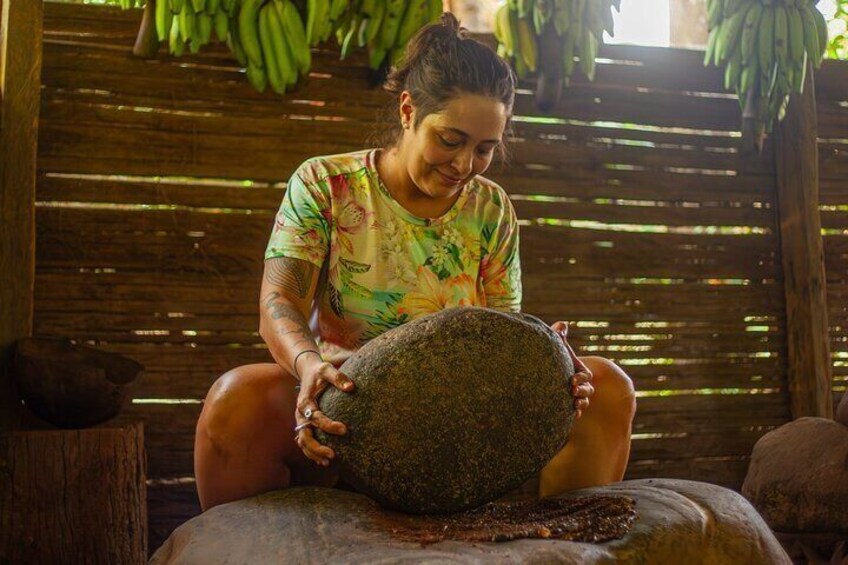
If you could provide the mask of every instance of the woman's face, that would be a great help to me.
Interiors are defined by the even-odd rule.
[[[424,195],[436,199],[449,198],[455,194],[476,175],[481,174],[489,167],[497,147],[501,143],[508,117],[507,109],[502,102],[494,98],[471,94],[461,94],[451,100],[441,112],[429,114],[421,122],[418,127],[414,128],[415,108],[407,92],[403,92],[400,106],[402,123],[409,124],[403,131],[402,146],[407,158],[407,171],[415,187]]]

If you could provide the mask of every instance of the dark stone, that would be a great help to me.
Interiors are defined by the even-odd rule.
[[[777,532],[832,534],[841,539],[848,539],[848,427],[826,418],[804,417],[785,424],[763,436],[754,447],[748,472],[741,491],[760,512],[768,524]]]
[[[834,417],[835,420],[845,426],[848,426],[848,389],[843,394],[842,398],[836,409]]]
[[[523,314],[507,314],[484,308],[453,308],[415,320],[371,340],[340,369],[356,383],[356,391],[350,395],[331,388],[320,399],[321,409],[330,417],[349,425],[347,436],[319,435],[319,440],[335,449],[343,480],[388,507],[412,513],[452,512],[475,507],[508,493],[540,470],[566,444],[574,416],[573,400],[569,384],[574,365],[558,335],[539,319]]]
[[[304,565],[330,563],[371,563],[554,564],[590,565],[616,563],[622,565],[693,563],[763,565],[791,565],[790,560],[755,509],[736,492],[711,484],[677,480],[658,479],[621,482],[603,487],[579,490],[557,497],[566,499],[590,496],[628,496],[636,501],[637,518],[625,537],[599,544],[555,539],[523,539],[505,542],[444,541],[425,546],[397,537],[383,518],[379,519],[379,508],[368,497],[335,489],[309,488],[286,489],[215,507],[178,527],[152,557],[149,565],[214,563],[243,564],[267,563]]]
[[[16,343],[13,370],[16,386],[26,406],[46,421],[63,428],[83,428],[104,422],[116,416],[132,395],[129,386],[143,369],[142,365],[122,355],[73,343],[68,338],[34,337],[20,340]]]

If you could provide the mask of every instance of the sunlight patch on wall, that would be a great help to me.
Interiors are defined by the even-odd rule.
[[[198,399],[170,399],[148,398],[140,398],[131,400],[133,404],[168,404],[172,405],[177,404],[202,404],[203,401]]]
[[[620,13],[613,11],[615,37],[610,37],[605,31],[603,40],[610,44],[634,44],[666,47],[670,45],[670,13],[669,0],[641,0],[637,3],[633,2],[624,2]]]

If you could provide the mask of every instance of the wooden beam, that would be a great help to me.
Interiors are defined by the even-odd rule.
[[[43,0],[0,0],[0,276],[3,282],[0,286],[0,430],[19,428],[21,407],[13,389],[10,367],[11,348],[15,341],[32,334],[33,293],[35,262],[35,231],[34,210],[38,122],[40,102],[43,7]]]
[[[793,94],[784,120],[775,127],[775,158],[777,173],[778,211],[786,306],[788,359],[787,364],[792,418],[807,416],[833,417],[832,380],[823,249],[819,203],[817,132],[816,104],[812,66],[810,64],[806,77],[803,95]]]

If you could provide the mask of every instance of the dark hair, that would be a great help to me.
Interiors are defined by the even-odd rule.
[[[385,146],[395,145],[400,137],[401,129],[397,113],[397,99],[404,90],[410,91],[416,110],[414,126],[418,127],[427,115],[441,111],[456,95],[467,93],[495,98],[504,104],[509,116],[512,111],[517,80],[509,64],[496,54],[490,47],[468,36],[467,32],[452,13],[446,12],[441,15],[440,22],[426,25],[409,41],[401,64],[390,69],[383,88],[394,96],[394,100],[387,113],[392,112],[390,129],[379,137]]]

